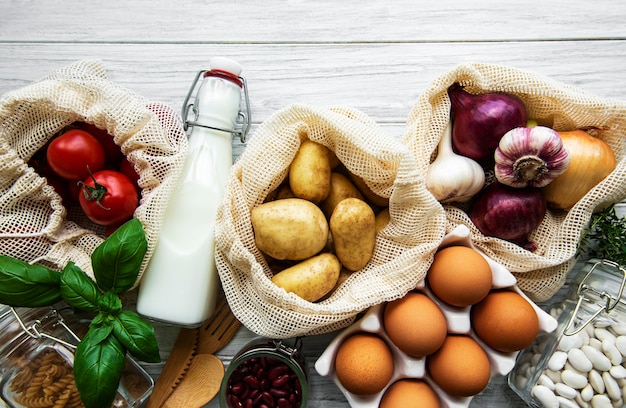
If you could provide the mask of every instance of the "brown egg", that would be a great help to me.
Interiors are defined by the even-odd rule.
[[[368,395],[380,392],[389,382],[393,374],[394,368],[393,355],[387,343],[376,334],[362,332],[352,335],[344,340],[339,347],[335,360],[335,372],[340,382],[349,392],[359,395]]]
[[[402,298],[388,303],[384,306],[383,323],[387,335],[398,348],[410,356],[415,357],[422,357],[432,353],[441,347],[446,337],[447,329],[445,316],[436,303],[423,293],[410,292]]]
[[[379,408],[440,408],[440,401],[434,390],[424,381],[417,379],[403,379],[397,381],[390,386],[385,393],[380,403]]]
[[[490,378],[490,365],[487,354],[476,341],[467,335],[449,335],[440,349],[425,359],[428,372],[435,383],[445,392],[456,397],[466,397],[478,394],[487,386]]]
[[[477,303],[485,297],[491,288],[492,284],[492,272],[490,266],[483,256],[475,250],[469,247],[458,245],[444,248],[436,252],[434,258],[427,275],[427,282],[434,294],[443,301],[454,306],[464,307]]]
[[[530,303],[521,295],[511,290],[494,290],[482,301],[472,307],[470,315],[472,327],[479,338],[488,346],[496,350],[504,352],[513,352],[528,347],[535,339],[539,331],[539,320],[536,312]]]

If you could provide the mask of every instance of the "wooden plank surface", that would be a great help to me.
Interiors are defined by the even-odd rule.
[[[194,76],[216,54],[241,61],[249,87],[254,128],[277,111],[294,103],[358,108],[378,122],[391,135],[402,138],[406,116],[417,99],[435,78],[460,63],[482,62],[508,65],[540,73],[607,98],[626,99],[622,86],[626,81],[626,4],[621,0],[600,1],[572,0],[518,2],[441,0],[434,2],[406,0],[342,1],[304,1],[267,2],[256,0],[217,1],[113,0],[98,3],[79,0],[3,1],[0,16],[0,95],[26,85],[55,69],[80,59],[102,59],[110,79],[144,96],[179,109]],[[333,382],[316,374],[313,364],[335,333],[304,338],[311,392],[310,407],[348,407],[345,399]],[[486,390],[473,400],[471,407],[525,407],[524,403],[509,389],[503,377],[494,379]],[[218,354],[225,364],[254,334],[242,327],[235,339]],[[179,329],[175,327],[156,324],[162,355],[166,359]],[[144,366],[156,378],[163,364]],[[234,156],[238,156],[246,146],[234,142]],[[218,407],[216,400],[206,406]]]

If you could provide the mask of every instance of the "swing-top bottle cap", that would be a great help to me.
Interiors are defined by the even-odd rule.
[[[228,58],[224,57],[213,57],[210,61],[210,65],[211,69],[205,72],[204,76],[216,76],[232,81],[242,88],[242,82],[239,76],[242,70],[242,66],[238,62]]]

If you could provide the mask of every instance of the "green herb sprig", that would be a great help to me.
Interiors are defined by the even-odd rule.
[[[7,256],[0,256],[0,303],[15,307],[34,307],[51,306],[62,300],[76,308],[96,314],[90,323],[89,329],[76,348],[74,360],[74,373],[77,389],[86,408],[109,408],[114,401],[122,374],[127,351],[139,360],[154,363],[161,361],[154,328],[134,312],[122,309],[122,301],[118,295],[132,288],[138,276],[147,248],[145,233],[139,220],[133,218],[120,227],[96,248],[91,258],[95,282],[82,270],[72,262],[68,263],[61,273]]]
[[[579,255],[590,258],[607,259],[615,262],[626,267],[626,218],[618,216],[615,210],[615,204],[614,204],[592,215],[589,226],[585,231],[581,239],[579,247]]]

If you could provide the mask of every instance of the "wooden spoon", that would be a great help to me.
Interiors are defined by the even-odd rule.
[[[176,387],[171,395],[165,402],[162,408],[200,408],[209,402],[219,391],[221,383],[224,376],[224,366],[220,359],[211,354],[198,354],[193,357],[189,368],[180,384]]]

